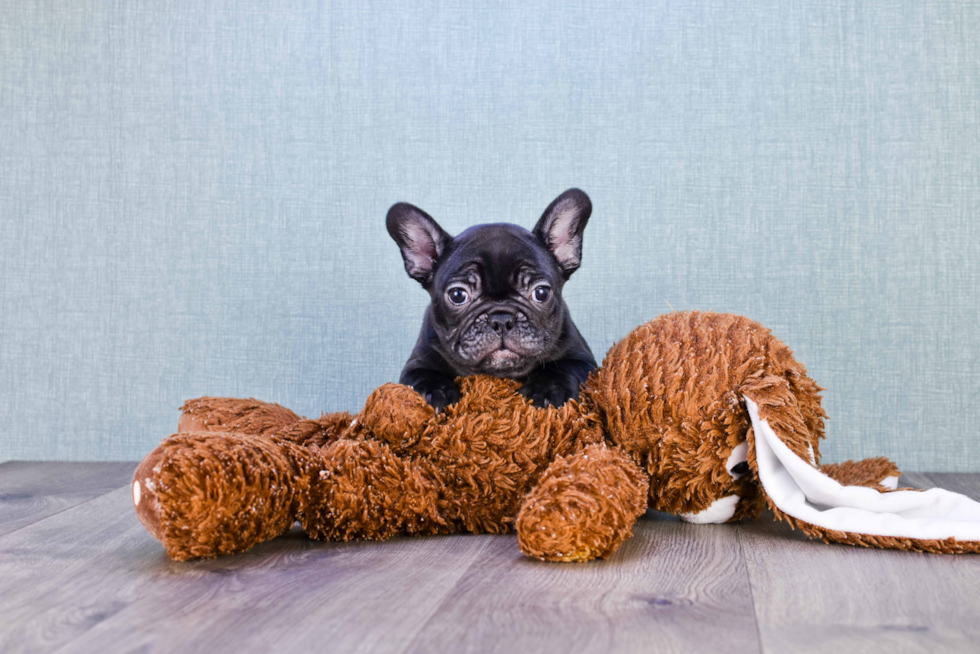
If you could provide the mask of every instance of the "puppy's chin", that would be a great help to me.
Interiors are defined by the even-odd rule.
[[[497,349],[486,355],[481,361],[479,366],[490,374],[497,375],[509,375],[520,374],[526,367],[526,361],[524,357],[517,353],[507,349]]]
[[[534,359],[507,348],[502,347],[487,352],[477,359],[469,359],[460,367],[469,370],[468,374],[479,374],[499,377],[518,378],[527,374],[533,366]]]

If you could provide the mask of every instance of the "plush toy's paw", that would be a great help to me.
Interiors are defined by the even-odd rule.
[[[578,398],[579,380],[561,372],[555,373],[537,371],[532,372],[519,390],[520,394],[527,398],[536,406],[542,408],[550,406],[560,407],[569,400]]]
[[[461,396],[460,389],[454,380],[446,378],[429,378],[413,384],[413,388],[439,413],[447,406],[458,402]]]
[[[566,562],[586,561],[611,555],[631,535],[634,522],[646,510],[650,479],[626,454],[602,444],[595,444],[567,457],[555,459],[525,500],[516,519],[519,546],[524,553],[543,560]]]
[[[418,392],[408,386],[389,383],[377,388],[368,398],[361,414],[360,419],[376,438],[387,443],[398,453],[404,453],[417,444],[427,422],[434,417],[435,411]]]

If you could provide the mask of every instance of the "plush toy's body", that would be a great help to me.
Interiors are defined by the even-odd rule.
[[[360,415],[327,414],[316,420],[304,419],[278,405],[224,398],[202,398],[186,403],[178,434],[166,439],[136,470],[133,491],[138,516],[173,558],[180,560],[239,552],[286,531],[297,519],[312,537],[323,539],[380,539],[400,534],[499,533],[516,527],[523,552],[546,560],[579,561],[610,555],[630,535],[636,518],[649,506],[695,522],[722,522],[757,515],[765,505],[812,536],[859,545],[948,552],[980,550],[980,505],[944,490],[892,492],[900,472],[883,458],[817,468],[824,416],[817,386],[787,348],[761,325],[736,315],[690,312],[669,314],[640,327],[610,350],[602,367],[592,374],[578,399],[560,408],[535,408],[516,392],[518,382],[484,377],[462,379],[462,400],[438,415],[411,388],[390,383],[373,392]]]

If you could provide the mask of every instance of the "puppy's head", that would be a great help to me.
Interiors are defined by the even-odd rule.
[[[431,323],[439,351],[460,375],[479,374],[520,378],[538,365],[559,357],[567,310],[561,296],[564,283],[580,265],[583,232],[591,213],[591,203],[586,193],[572,188],[555,199],[544,212],[532,232],[513,224],[498,223],[474,226],[453,238],[422,210],[404,202],[394,205],[387,214],[387,229],[400,248],[408,274],[421,283],[431,296]]]

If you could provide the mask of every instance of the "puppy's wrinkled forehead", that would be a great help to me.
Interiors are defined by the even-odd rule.
[[[505,293],[513,284],[520,283],[522,275],[535,274],[554,282],[560,280],[560,271],[554,258],[531,232],[517,225],[502,223],[473,226],[454,238],[452,247],[436,274],[440,284],[459,277],[465,280],[468,274],[478,273],[487,293]]]

